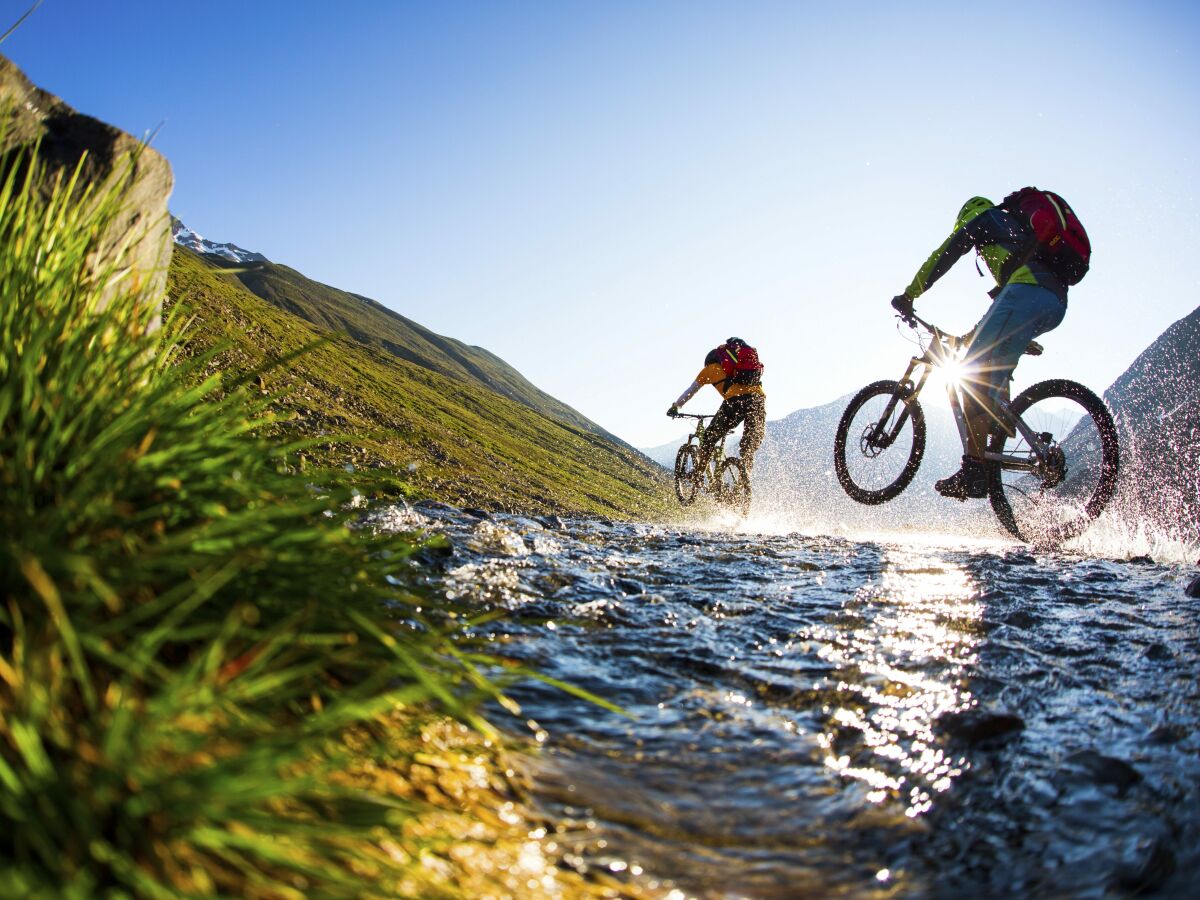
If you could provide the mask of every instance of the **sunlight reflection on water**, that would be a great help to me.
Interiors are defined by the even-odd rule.
[[[946,791],[968,766],[963,758],[949,755],[940,747],[934,728],[939,716],[968,708],[974,700],[964,685],[963,670],[975,662],[978,637],[969,626],[983,614],[976,585],[962,568],[914,552],[888,549],[879,586],[862,587],[856,600],[862,607],[865,623],[822,647],[819,654],[846,673],[838,686],[838,696],[850,696],[858,702],[831,710],[830,727],[822,736],[826,765],[846,778],[857,779],[872,788],[867,799],[877,804],[893,796],[906,798],[906,816],[917,817],[932,808],[932,794]],[[837,751],[847,730],[858,733],[864,750],[856,755]]]

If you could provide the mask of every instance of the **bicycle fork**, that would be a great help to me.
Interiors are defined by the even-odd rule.
[[[901,432],[909,417],[908,404],[904,403],[903,408],[890,428],[886,427],[896,410],[897,403],[918,396],[929,377],[930,369],[928,362],[921,358],[913,357],[898,384],[900,388],[889,400],[881,416],[865,439],[867,446],[883,450],[890,446]],[[918,364],[924,367],[919,381],[915,385],[911,378]]]

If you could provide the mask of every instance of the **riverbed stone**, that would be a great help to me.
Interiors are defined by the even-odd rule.
[[[121,211],[101,236],[91,262],[93,271],[102,271],[119,258],[130,270],[130,277],[113,288],[105,303],[119,292],[142,297],[153,306],[150,331],[158,328],[172,246],[167,202],[173,186],[173,176],[167,160],[141,140],[113,126],[79,112],[54,95],[34,85],[16,64],[0,55],[0,149],[6,156],[12,151],[28,151],[40,143],[38,157],[47,170],[38,188],[48,196],[57,174],[69,177],[80,164],[83,184],[110,185],[121,194]]]
[[[1066,762],[1077,767],[1087,774],[1096,783],[1112,786],[1116,789],[1118,796],[1122,796],[1134,785],[1142,780],[1142,775],[1130,764],[1120,759],[1102,754],[1094,750],[1085,750],[1074,753],[1067,757]]]
[[[977,709],[942,714],[936,721],[938,729],[952,738],[974,745],[985,741],[1006,738],[1023,730],[1026,723],[1018,716],[1008,712]]]

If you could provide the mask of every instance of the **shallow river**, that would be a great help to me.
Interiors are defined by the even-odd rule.
[[[751,526],[678,528],[573,520],[477,517],[435,505],[381,514],[385,527],[425,526],[446,532],[456,549],[443,563],[451,592],[466,601],[510,611],[486,632],[507,641],[504,652],[622,707],[624,716],[534,682],[511,691],[544,747],[536,768],[542,807],[561,820],[575,865],[606,868],[655,893],[705,897],[906,896],[1196,896],[1200,880],[1200,604],[1184,594],[1196,567],[1142,558],[1115,560],[1077,553],[1039,554],[1012,543],[925,536],[836,538],[798,533],[759,534]]]

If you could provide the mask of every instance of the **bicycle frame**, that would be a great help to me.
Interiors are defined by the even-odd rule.
[[[913,356],[899,382],[910,398],[918,397],[934,369],[943,368],[958,361],[968,345],[965,340],[947,333],[913,314],[909,323],[916,322],[926,329],[932,338],[921,356]],[[983,460],[999,464],[1005,470],[1034,472],[1051,461],[1051,449],[1040,433],[1035,431],[1012,411],[1007,401],[999,400],[985,406],[995,422],[1012,434],[1020,433],[1036,458],[1036,463],[1027,455],[1006,454],[983,450]],[[870,439],[870,443],[883,449],[890,445],[898,436],[908,417],[907,406],[886,435],[881,432],[881,425],[891,419],[898,398],[892,398]],[[947,393],[964,451],[969,445],[969,434],[962,399],[963,386],[953,379],[947,382]]]
[[[711,457],[703,473],[703,479],[699,485],[700,489],[708,493],[715,493],[719,487],[719,477],[720,469],[725,457],[724,447],[725,443],[725,437],[719,442],[714,445]],[[704,420],[713,418],[713,415],[706,415],[682,413],[676,413],[677,418],[694,418],[698,421],[695,431],[689,435],[686,446],[695,443],[698,448],[705,434]]]

